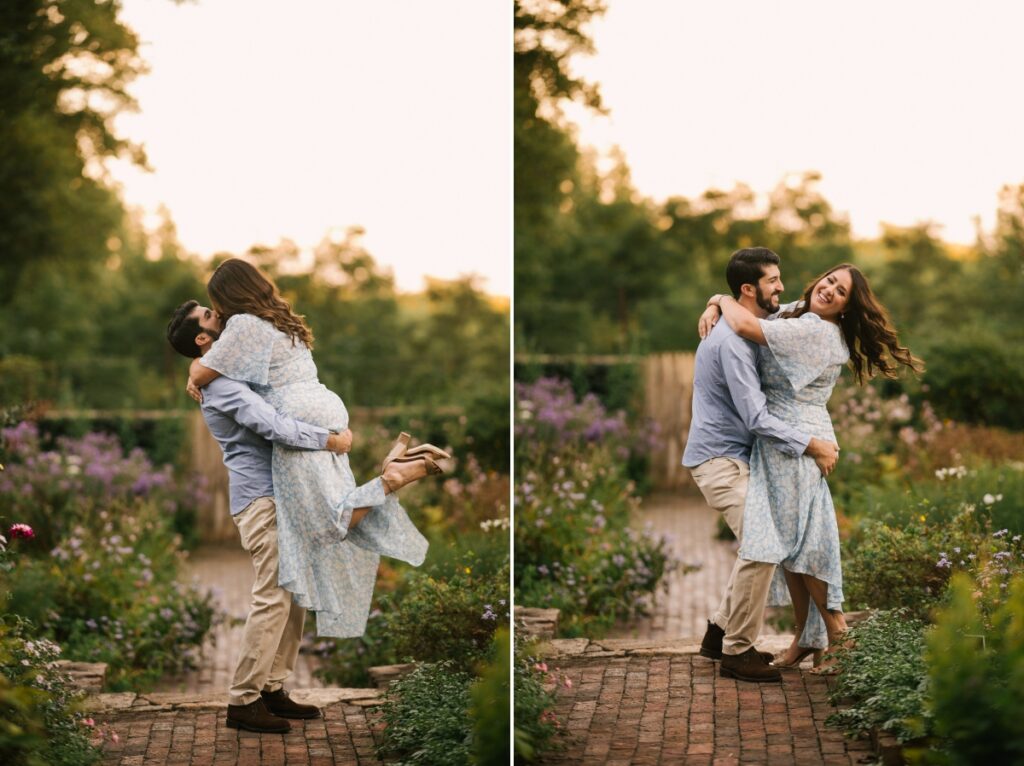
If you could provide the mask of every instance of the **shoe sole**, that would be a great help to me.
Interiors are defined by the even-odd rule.
[[[767,677],[753,677],[745,676],[721,665],[720,670],[721,676],[756,683],[777,683],[782,681],[781,676]]]
[[[319,711],[307,714],[291,714],[271,711],[272,714],[282,718],[293,720],[310,720],[317,719],[322,717]]]
[[[288,733],[292,727],[280,728],[265,728],[248,725],[243,723],[231,720],[227,720],[226,724],[228,728],[238,729],[258,733]]]

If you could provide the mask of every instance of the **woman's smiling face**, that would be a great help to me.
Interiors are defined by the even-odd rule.
[[[823,277],[814,287],[811,293],[810,310],[823,318],[838,321],[838,316],[844,312],[848,304],[853,287],[852,278],[848,269],[839,269]]]

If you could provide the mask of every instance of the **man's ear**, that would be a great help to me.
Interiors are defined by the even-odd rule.
[[[203,346],[212,341],[211,337],[205,332],[200,332],[195,338],[195,342],[197,346]]]
[[[741,286],[741,297],[745,296],[751,298],[757,298],[757,289],[756,285],[747,283],[742,285]]]

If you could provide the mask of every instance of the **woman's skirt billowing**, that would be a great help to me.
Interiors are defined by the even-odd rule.
[[[279,556],[279,584],[293,594],[294,602],[316,613],[316,629],[318,636],[355,637],[364,634],[381,554],[419,566],[424,561],[428,545],[394,495],[385,495],[380,477],[358,486],[349,465],[348,456],[324,451],[295,450],[274,445],[272,465],[277,513]],[[348,413],[339,397],[318,383],[300,383],[273,390],[266,398],[280,413],[338,432],[348,427]],[[354,509],[366,507],[371,509],[354,529],[348,529]]]

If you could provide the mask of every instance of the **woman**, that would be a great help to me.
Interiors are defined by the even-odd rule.
[[[920,372],[922,363],[900,344],[890,320],[859,268],[850,264],[839,264],[809,284],[801,300],[775,319],[760,320],[730,296],[715,295],[708,304],[718,306],[732,329],[742,337],[759,344],[758,369],[770,413],[816,438],[836,442],[826,405],[844,365],[849,361],[858,383],[863,385],[877,373],[894,378],[900,364]],[[847,627],[842,612],[843,598],[839,538],[834,507],[826,481],[811,458],[787,456],[757,440],[753,448],[743,525],[744,534],[739,556],[744,559],[779,564],[769,597],[769,605],[787,604],[786,588],[794,608],[797,635],[786,653],[774,663],[780,667],[795,667],[809,654],[814,653],[816,665],[824,647],[836,644]]]
[[[273,447],[272,467],[277,511],[280,586],[291,592],[296,604],[317,612],[317,632],[319,636],[352,637],[364,634],[380,555],[401,559],[417,566],[425,559],[427,544],[391,491],[428,474],[442,472],[433,459],[449,456],[429,444],[407,452],[408,436],[404,434],[385,460],[382,476],[357,487],[346,456],[323,451],[302,451]],[[275,285],[255,267],[239,259],[228,259],[217,268],[208,284],[209,296],[224,325],[219,340],[190,367],[190,388],[205,385],[220,374],[248,383],[281,413],[337,432],[348,427],[348,412],[339,397],[319,383],[311,352],[313,333],[280,295]],[[358,519],[364,507],[370,510],[355,525],[353,515]]]

